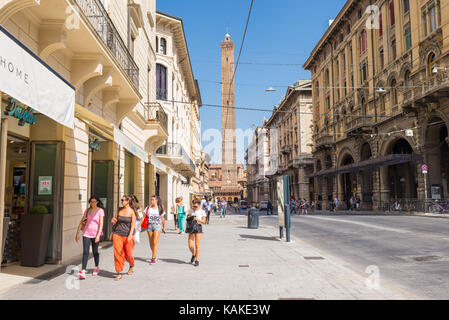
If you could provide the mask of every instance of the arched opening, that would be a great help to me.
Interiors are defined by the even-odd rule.
[[[448,193],[449,187],[448,183],[449,163],[449,149],[447,141],[448,135],[448,130],[444,121],[440,117],[435,117],[429,120],[426,133],[426,142],[425,147],[427,159],[426,158],[426,163],[429,167],[429,171],[428,175],[429,179],[429,185],[427,197],[435,199],[447,199],[449,194]]]
[[[388,177],[390,194],[390,198],[396,200],[402,200],[417,199],[417,184],[414,165],[409,162],[393,165],[388,167]],[[394,143],[390,149],[390,154],[413,154],[413,149],[407,141],[407,140],[401,138]]]
[[[373,185],[373,170],[361,170],[362,186],[361,184],[362,192],[362,201],[364,206],[368,206],[372,209]],[[363,161],[371,159],[372,155],[370,144],[366,142],[362,145],[361,152],[361,161]]]
[[[341,174],[341,182],[343,198],[341,201],[346,204],[346,208],[350,208],[350,200],[351,196],[355,196],[355,195],[357,191],[357,177],[355,173],[351,172],[347,173]],[[354,160],[352,156],[348,154],[343,159],[341,166],[345,166],[354,163]]]

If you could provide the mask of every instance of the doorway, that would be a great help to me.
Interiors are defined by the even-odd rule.
[[[114,183],[113,179],[114,161],[110,160],[108,161],[104,161],[92,160],[92,177],[91,194],[99,198],[103,204],[105,214],[104,221],[107,222],[111,220],[114,214],[113,209],[113,187]],[[104,233],[103,239],[109,239],[112,234],[112,225],[109,223],[105,223],[103,229]]]
[[[8,135],[7,140],[6,171],[6,177],[2,183],[5,183],[5,209],[4,242],[4,249],[1,263],[12,263],[21,260],[21,224],[23,216],[26,212],[27,208],[27,199],[29,175],[28,165],[29,149],[29,141],[12,135]]]

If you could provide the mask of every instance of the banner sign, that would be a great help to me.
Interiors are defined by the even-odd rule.
[[[74,129],[75,88],[44,62],[29,49],[0,25],[0,90],[21,103],[36,111],[45,115],[59,123],[72,129]]]

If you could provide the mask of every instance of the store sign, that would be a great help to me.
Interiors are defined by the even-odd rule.
[[[7,30],[0,26],[0,91],[12,97],[24,105],[29,106],[32,110],[43,114],[63,125],[70,128],[74,129],[75,88],[51,68],[27,47],[8,32]],[[29,110],[25,116],[22,112],[22,117],[31,116]]]
[[[149,163],[148,158],[148,154],[146,151],[139,147],[128,137],[120,130],[114,126],[114,141],[126,149],[134,155],[139,158],[146,163]]]
[[[13,117],[19,119],[19,126],[24,126],[26,122],[27,123],[31,124],[35,124],[37,120],[37,116],[34,114],[34,110],[32,108],[26,107],[28,108],[23,108],[19,105],[17,100],[15,99],[11,99],[11,105],[7,106],[6,110],[5,111],[5,115],[8,115]]]

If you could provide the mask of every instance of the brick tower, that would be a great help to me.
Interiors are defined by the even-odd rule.
[[[238,185],[237,176],[236,151],[235,122],[235,87],[233,79],[234,67],[234,53],[235,49],[234,44],[228,32],[225,36],[225,40],[221,42],[222,68],[222,181],[222,191],[232,193],[239,189]]]

